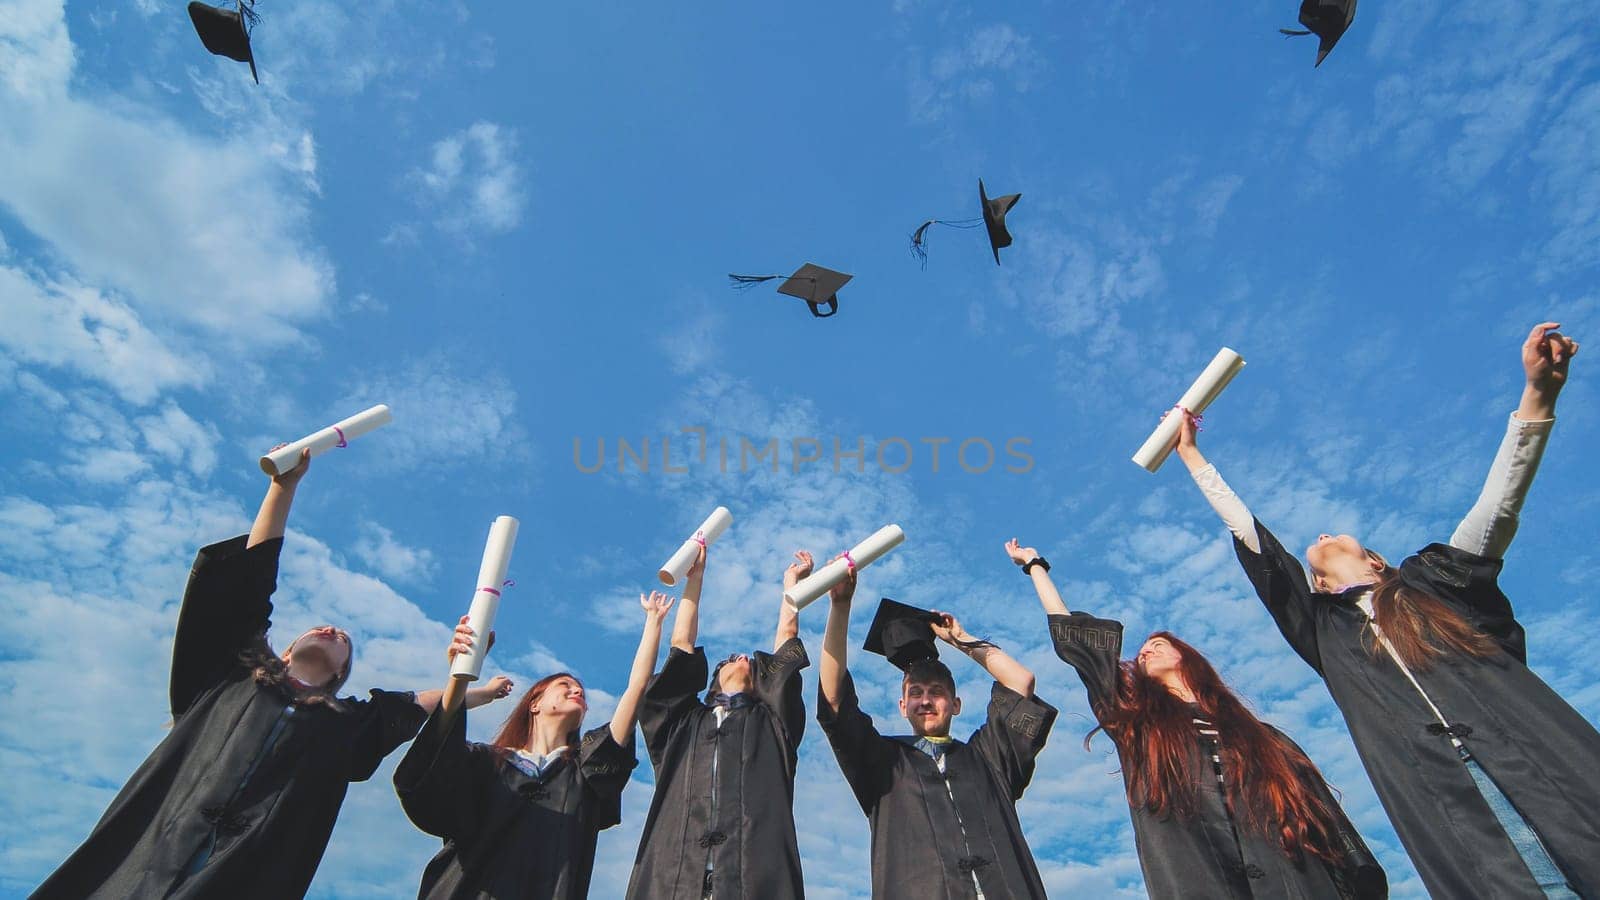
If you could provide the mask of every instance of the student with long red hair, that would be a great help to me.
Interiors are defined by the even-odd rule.
[[[296,467],[272,478],[249,533],[201,548],[194,563],[178,614],[169,685],[172,728],[120,791],[84,843],[31,895],[38,900],[97,898],[289,898],[302,896],[314,877],[350,782],[367,780],[385,756],[412,737],[442,695],[438,690],[417,693],[371,690],[369,700],[337,697],[351,671],[354,649],[350,635],[333,624],[306,630],[278,654],[267,642],[279,559],[293,498],[310,465],[307,452]],[[467,706],[487,703],[509,690],[507,679],[497,677],[467,693]]]
[[[1036,550],[1012,540],[1005,545],[1008,556],[1030,577],[1048,617],[1055,653],[1077,671],[1087,690],[1091,710],[1117,749],[1146,889],[1152,898],[1351,900],[1388,897],[1386,877],[1305,753],[1285,735],[1252,714],[1196,649],[1164,630],[1150,635],[1133,660],[1121,660],[1123,623],[1068,610],[1048,573],[1048,564]]]
[[[610,722],[584,733],[581,729],[588,704],[584,685],[565,671],[544,677],[527,689],[490,744],[467,742],[465,714],[436,710],[396,770],[394,782],[403,807],[415,826],[446,841],[424,870],[418,900],[486,900],[524,897],[581,900],[588,895],[598,833],[620,822],[621,795],[637,762],[633,737],[640,700],[655,666],[664,617],[674,600],[660,593],[639,597],[645,620],[628,682]],[[474,645],[475,636],[463,625],[449,649],[450,657]]]
[[[1324,679],[1347,724],[1374,787],[1429,892],[1435,897],[1564,898],[1600,896],[1600,732],[1526,666],[1525,634],[1497,580],[1554,419],[1554,408],[1578,344],[1556,332],[1557,323],[1540,323],[1528,336],[1521,349],[1526,384],[1479,498],[1446,544],[1431,543],[1396,567],[1349,535],[1321,535],[1307,550],[1311,580],[1298,561],[1250,512],[1196,448],[1194,422],[1184,416],[1177,451],[1207,498],[1233,533],[1237,556],[1270,615],[1291,647]]]

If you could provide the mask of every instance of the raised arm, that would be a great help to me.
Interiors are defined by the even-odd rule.
[[[674,603],[674,599],[661,592],[652,591],[648,598],[641,593],[640,602],[646,614],[639,644],[633,662],[627,687],[620,698],[610,723],[611,738],[619,745],[626,745],[637,721],[640,701],[654,671],[665,615]],[[696,578],[691,570],[690,578]]]
[[[790,564],[786,569],[783,576],[783,591],[780,595],[779,614],[773,646],[774,654],[789,640],[798,636],[798,612],[783,596],[800,580],[811,575],[814,559],[808,551],[800,550],[795,553],[795,562]]]
[[[1176,451],[1205,497],[1235,537],[1254,553],[1261,553],[1261,545],[1254,523],[1253,515],[1221,477],[1214,465],[1210,465],[1198,449],[1196,438],[1197,430],[1194,417],[1185,411],[1180,426]]]
[[[1040,601],[1047,615],[1068,615],[1069,611],[1048,573],[1047,564],[1037,550],[1031,547],[1022,547],[1015,537],[1005,544],[1005,551],[1015,564],[1022,566],[1031,579]]]
[[[845,581],[831,589],[829,594],[830,606],[823,642],[823,655],[819,668],[819,690],[822,700],[832,712],[837,713],[847,668],[848,627],[852,600],[856,585],[856,571],[851,567]]]
[[[976,639],[967,632],[954,615],[934,610],[935,614],[942,616],[942,622],[932,624],[932,630],[937,637],[960,650],[984,668],[994,680],[1023,697],[1032,697],[1035,685],[1035,678],[1033,673],[995,645]]]
[[[273,477],[253,523],[246,542],[247,549],[272,539],[284,537],[288,517],[298,484],[309,469],[310,452],[307,448],[301,453],[300,461],[294,468]]]
[[[1568,365],[1578,349],[1578,343],[1554,331],[1560,323],[1546,322],[1534,327],[1521,349],[1526,382],[1519,406],[1513,414],[1478,499],[1452,535],[1449,543],[1458,549],[1490,558],[1502,558],[1516,533],[1521,508],[1536,473],[1554,421],[1554,405],[1566,381]]]
[[[678,604],[671,641],[671,646],[687,653],[693,653],[698,635],[698,608],[700,599],[707,556],[706,546],[701,544],[696,560],[687,574],[682,597]]]

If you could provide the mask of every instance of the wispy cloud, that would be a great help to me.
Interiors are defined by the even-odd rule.
[[[921,123],[936,123],[959,105],[988,101],[1001,89],[1025,94],[1045,68],[1044,58],[1034,49],[1031,38],[1008,23],[993,23],[970,31],[963,42],[933,52],[930,59],[919,52],[913,52],[908,61],[909,88],[912,120]]]
[[[430,210],[439,228],[456,233],[505,233],[520,224],[526,200],[525,182],[517,159],[518,143],[515,131],[492,122],[480,121],[431,145],[428,165],[413,171],[411,178],[418,188],[419,201]]]

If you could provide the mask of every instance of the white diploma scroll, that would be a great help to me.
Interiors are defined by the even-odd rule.
[[[827,593],[835,586],[845,581],[850,567],[845,557],[830,562],[800,581],[785,593],[785,599],[798,611]],[[847,552],[848,560],[853,560],[856,570],[871,564],[904,541],[905,535],[899,525],[890,524],[883,527]]]
[[[1178,401],[1178,405],[1198,416],[1213,402],[1247,363],[1233,350],[1223,347]],[[1177,411],[1173,410],[1157,426],[1131,460],[1153,473],[1157,471],[1176,445],[1181,421]]]
[[[732,516],[727,508],[719,506],[708,517],[690,538],[686,540],[659,570],[658,576],[663,585],[673,586],[685,576],[697,558],[699,549],[703,545],[708,546],[723,534],[732,522]]]
[[[298,463],[302,450],[309,448],[312,456],[317,456],[392,421],[390,410],[386,405],[379,404],[301,439],[270,452],[259,459],[260,468],[268,475],[276,476],[295,467]]]
[[[473,682],[478,679],[498,608],[519,525],[518,519],[508,516],[499,516],[491,525],[478,575],[477,585],[469,611],[469,625],[473,630],[474,645],[469,651],[458,653],[452,662],[451,676]]]

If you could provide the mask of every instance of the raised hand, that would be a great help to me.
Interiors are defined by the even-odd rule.
[[[1195,416],[1187,410],[1174,410],[1174,414],[1181,415],[1179,426],[1178,448],[1181,450],[1185,448],[1193,448],[1197,446],[1196,438],[1198,431]]]
[[[657,625],[662,622],[666,614],[675,602],[676,598],[659,591],[653,591],[647,596],[641,593],[640,598],[641,607],[645,610],[647,621]],[[702,560],[704,552],[702,548]]]
[[[1561,323],[1545,322],[1534,327],[1522,347],[1522,361],[1529,386],[1542,394],[1553,398],[1565,385],[1570,361],[1579,349],[1579,343],[1555,331]]]
[[[814,560],[809,551],[799,550],[794,553],[795,562],[791,563],[786,569],[783,576],[783,584],[786,589],[794,586],[798,581],[807,577],[813,572]]]
[[[447,657],[451,662],[460,653],[469,651],[475,644],[474,637],[475,633],[468,623],[470,616],[461,616],[452,636],[452,640],[447,650]]]
[[[856,567],[852,566],[847,568],[846,579],[829,590],[830,601],[835,603],[848,604],[852,599],[856,588],[858,571]],[[836,560],[844,557],[843,552],[834,558]]]
[[[953,645],[958,641],[967,641],[971,639],[957,618],[952,614],[940,611],[934,610],[932,612],[940,618],[939,622],[931,623],[931,627],[936,637]]]
[[[272,477],[272,482],[280,487],[291,490],[295,488],[309,469],[311,455],[310,448],[302,449],[298,464],[290,469]],[[288,445],[286,443],[280,443],[271,449],[274,451]]]
[[[686,574],[686,579],[698,581],[703,578],[708,554],[706,544],[701,544],[698,549],[695,561]]]
[[[1021,547],[1017,539],[1012,537],[1004,546],[1008,555],[1013,562],[1020,566],[1036,558],[1041,554],[1033,547]]]
[[[498,675],[491,678],[483,685],[483,689],[491,699],[500,699],[510,695],[514,687],[512,680],[504,675]]]

